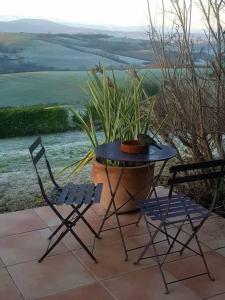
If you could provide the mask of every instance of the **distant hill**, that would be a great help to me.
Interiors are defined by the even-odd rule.
[[[46,33],[56,34],[60,33],[67,34],[79,34],[77,33],[86,34],[97,34],[101,33],[105,34],[109,34],[120,37],[138,38],[147,39],[147,36],[145,32],[144,28],[140,27],[115,27],[115,28],[87,25],[72,23],[67,24],[63,24],[55,22],[49,20],[37,19],[17,19],[19,20],[7,21],[0,21],[0,32],[11,33],[17,33],[21,32],[28,33],[39,33],[48,34]]]
[[[39,19],[18,19],[20,20],[8,21],[4,21],[0,22],[0,32],[16,33],[20,32],[31,33],[64,33],[68,34],[85,33],[93,33],[97,30],[93,30],[89,28],[75,27],[67,25],[57,23],[52,21]]]

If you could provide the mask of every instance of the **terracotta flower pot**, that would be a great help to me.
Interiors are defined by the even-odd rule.
[[[141,166],[130,167],[126,167],[118,190],[115,198],[116,206],[117,207],[121,206],[124,203],[130,198],[125,189],[125,188],[137,199],[144,199],[148,195],[149,189],[153,180],[154,174],[154,165],[149,166],[147,165],[139,165]],[[108,182],[105,171],[105,165],[98,162],[94,159],[92,167],[92,177],[95,184],[99,183],[103,183],[103,190],[102,194],[101,201],[102,206],[106,209],[111,199]],[[121,171],[121,167],[112,166],[108,166],[109,177],[112,185],[113,190],[114,190]],[[131,200],[122,208],[121,208],[120,212],[127,212],[134,211],[136,208],[135,203]]]
[[[150,146],[141,144],[138,140],[128,140],[121,143],[121,151],[127,153],[131,154],[148,153],[149,149],[149,147]]]

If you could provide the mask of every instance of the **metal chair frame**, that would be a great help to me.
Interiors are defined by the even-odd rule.
[[[111,182],[110,177],[106,163],[105,170],[108,184],[111,197],[109,204],[107,208],[101,224],[98,233],[99,237],[103,231],[104,232],[112,230],[119,229],[120,235],[125,256],[125,261],[128,261],[129,257],[128,256],[129,252],[145,247],[145,245],[140,246],[132,248],[127,248],[125,238],[123,232],[123,227],[134,225],[138,226],[141,219],[141,214],[136,221],[122,225],[119,218],[120,214],[120,209],[126,205],[130,201],[137,202],[136,195],[146,187],[146,185],[142,186],[135,194],[131,194],[127,188],[123,186],[124,189],[128,195],[128,200],[118,207],[116,207],[115,203],[115,199],[118,189],[121,184],[122,179],[126,165],[124,162],[117,180],[115,187],[113,188]],[[168,160],[165,160],[162,166],[161,166],[159,174],[153,178],[153,183],[146,198],[151,197],[153,192],[157,196],[156,190],[155,188],[158,181],[163,171]],[[104,229],[105,222],[114,215],[116,216],[117,226],[112,227]],[[166,239],[169,244],[169,240],[166,236]],[[151,164],[151,163],[148,164],[148,165],[150,169]],[[93,250],[94,252],[94,248],[95,243],[94,241]],[[114,209],[110,212],[111,207]]]
[[[102,189],[102,184],[94,185],[95,184],[79,185],[69,184],[63,187],[59,186],[55,179],[49,162],[47,158],[45,149],[43,145],[41,137],[38,137],[29,148],[30,153],[37,177],[42,196],[48,205],[54,212],[57,216],[60,219],[61,223],[52,234],[48,238],[50,242],[46,251],[43,255],[38,261],[40,263],[56,246],[62,239],[66,234],[70,232],[82,247],[93,260],[97,263],[97,259],[95,257],[73,229],[79,220],[82,220],[89,229],[93,234],[95,238],[100,238],[98,234],[89,223],[85,218],[84,215],[88,210],[94,203],[99,203],[100,201]],[[53,185],[53,189],[54,193],[58,193],[58,197],[54,196],[50,198],[46,192],[44,187],[43,182],[39,173],[37,165],[42,158],[45,161],[50,179]],[[70,205],[73,210],[65,217],[62,216],[56,206],[63,204]],[[52,239],[59,231],[63,227],[65,228],[51,246]],[[83,204],[86,207],[82,208]],[[40,150],[36,149],[40,148]]]
[[[214,280],[211,275],[197,234],[214,209],[218,195],[218,191],[221,183],[225,175],[224,167],[225,165],[225,160],[216,160],[206,162],[181,165],[174,166],[169,169],[172,174],[172,178],[168,182],[170,189],[167,197],[157,197],[153,199],[148,199],[143,202],[138,202],[138,204],[144,217],[150,239],[135,263],[138,264],[142,259],[155,258],[157,262],[165,288],[165,292],[168,293],[168,285],[177,282],[203,275],[207,275],[212,280]],[[185,249],[188,249],[202,258],[206,272],[183,278],[173,281],[167,282],[162,268],[169,254],[178,253],[182,255]],[[216,187],[209,211],[201,206],[188,197],[184,196],[178,194],[174,195],[173,190],[175,185],[197,181],[205,181],[209,180],[216,180],[215,185]],[[155,239],[160,232],[172,241],[169,243],[167,252],[159,254],[155,245],[161,241],[155,241]],[[181,242],[178,238],[184,224],[190,224],[192,231],[192,233],[185,243]],[[178,229],[175,236],[171,236],[165,228],[172,224]],[[194,239],[198,247],[198,251],[196,251],[189,246],[190,242]],[[152,245],[154,255],[150,256],[145,256],[146,252]],[[175,243],[177,243],[182,246],[180,250],[176,251],[171,251]],[[191,171],[200,171],[200,173],[192,175],[187,174]],[[154,220],[160,221],[159,225],[152,224]],[[181,172],[185,172],[185,176],[179,176]],[[213,168],[220,168],[220,171],[214,171]],[[163,260],[160,262],[159,257],[164,256]],[[151,227],[155,229],[154,233],[152,232]],[[179,219],[171,220],[171,219],[179,217]],[[195,221],[199,221],[197,225],[196,225]],[[196,216],[197,213],[201,216]],[[209,173],[209,167],[211,170]],[[196,214],[193,217],[192,214]]]

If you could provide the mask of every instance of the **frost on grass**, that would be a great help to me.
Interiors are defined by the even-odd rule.
[[[12,211],[39,206],[44,204],[39,194],[39,189],[28,150],[29,145],[30,145],[36,137],[26,137],[22,138],[17,138],[1,140],[0,155],[0,212]],[[66,133],[55,134],[43,136],[43,142],[46,147],[47,154],[53,170],[56,175],[59,173],[62,168],[70,164],[84,155],[90,146],[84,134],[80,132],[68,132]],[[59,184],[64,184],[69,181],[76,183],[90,182],[90,166],[89,166],[78,174],[74,174],[68,178],[68,172],[58,178]],[[40,164],[41,173],[48,185],[47,173],[44,164]]]

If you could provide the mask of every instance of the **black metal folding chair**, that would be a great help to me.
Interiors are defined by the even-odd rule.
[[[224,159],[205,162],[174,166],[169,169],[173,176],[169,179],[168,184],[170,186],[168,196],[162,197],[158,197],[147,199],[143,202],[139,201],[137,204],[141,209],[141,211],[145,219],[150,239],[150,240],[141,253],[135,264],[139,263],[141,259],[155,258],[159,267],[165,287],[166,293],[168,293],[168,285],[180,281],[207,274],[212,281],[213,279],[211,275],[200,243],[198,237],[199,230],[208,218],[215,207],[218,196],[219,187],[223,180],[225,173],[224,169],[225,163]],[[181,255],[185,249],[188,249],[201,257],[205,267],[206,272],[173,281],[167,282],[166,278],[163,271],[163,265],[166,261],[167,255],[179,252]],[[209,210],[199,204],[189,197],[182,194],[177,194],[173,193],[174,186],[180,184],[188,184],[197,181],[205,181],[206,185],[210,180],[214,186],[211,204]],[[159,233],[163,233],[170,241],[167,252],[165,253],[159,253],[155,244],[161,242],[156,239]],[[179,237],[183,224],[190,224],[192,231],[192,233],[186,242],[180,242]],[[168,233],[168,230],[164,230],[171,224],[175,226],[177,230],[175,237]],[[196,241],[198,250],[195,250],[190,247],[190,243],[193,239]],[[181,244],[181,249],[177,251],[171,251],[175,243]],[[152,246],[154,255],[152,256],[146,256],[147,251],[151,245]],[[163,257],[162,261],[160,261],[160,257]]]
[[[61,221],[61,223],[49,238],[49,246],[43,256],[39,259],[39,263],[49,254],[68,232],[70,232],[83,248],[96,263],[97,261],[94,256],[88,248],[83,242],[74,230],[74,226],[76,225],[79,220],[82,220],[93,234],[95,237],[99,238],[98,234],[95,231],[85,218],[84,215],[88,210],[94,203],[99,203],[100,201],[102,190],[102,184],[97,184],[96,186],[93,184],[76,184],[70,183],[61,188],[55,179],[49,162],[47,158],[45,149],[42,143],[41,137],[38,137],[29,148],[29,149],[36,173],[38,181],[42,196],[49,206],[54,212]],[[48,174],[53,185],[51,192],[47,193],[40,175],[40,171],[37,164],[42,161],[47,165]],[[72,210],[66,217],[62,216],[56,206],[63,205],[63,204],[71,206]],[[64,226],[65,228],[60,234],[51,246],[52,239]]]

